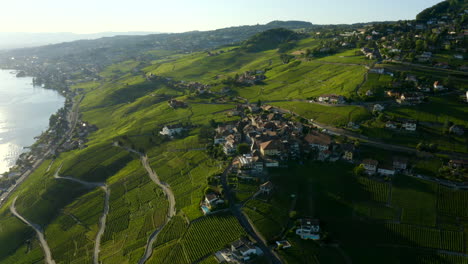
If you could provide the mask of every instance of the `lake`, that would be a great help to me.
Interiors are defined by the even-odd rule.
[[[65,98],[55,91],[44,89],[41,87],[33,86],[31,77],[17,78],[15,72],[11,70],[0,70],[0,173],[6,172],[10,167],[14,166],[17,159],[21,153],[25,151],[24,147],[31,146],[35,141],[34,137],[39,136],[42,132],[47,130],[49,123],[49,117],[59,109],[64,106]]]

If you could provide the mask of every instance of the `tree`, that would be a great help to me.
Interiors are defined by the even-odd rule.
[[[355,167],[353,171],[356,176],[363,176],[365,173],[365,169],[363,165],[361,163],[359,166]]]
[[[261,107],[262,103],[260,99],[257,101],[257,107]]]
[[[209,123],[212,128],[216,128],[218,125],[218,123],[213,119],[212,118],[209,122]]]
[[[242,143],[237,146],[237,153],[240,154],[246,154],[250,152],[250,147],[249,145],[245,143]]]
[[[284,64],[288,64],[293,57],[293,56],[286,54],[282,54],[281,53],[280,58]]]

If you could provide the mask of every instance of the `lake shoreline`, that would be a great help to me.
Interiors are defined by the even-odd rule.
[[[56,140],[50,140],[50,133],[57,124],[51,124],[50,121],[52,116],[66,113],[66,116],[70,115],[74,107],[69,103],[72,99],[73,94],[60,92],[56,89],[47,88],[43,86],[34,86],[31,82],[31,86],[45,90],[53,90],[56,94],[62,98],[60,107],[48,117],[49,122],[44,131],[40,134],[33,137],[33,143],[28,146],[21,146],[21,154],[17,156],[13,164],[15,165],[9,166],[9,170],[0,174],[8,177],[0,177],[0,180],[11,182],[2,188],[6,189],[0,196],[0,204],[5,200],[8,195],[16,189],[37,167],[41,165],[44,160],[51,155],[55,155],[56,150],[62,141],[55,136]],[[15,79],[21,79],[25,77],[17,77],[16,74],[19,70],[9,69],[3,69],[1,70],[13,75]],[[31,78],[35,77],[25,76]]]

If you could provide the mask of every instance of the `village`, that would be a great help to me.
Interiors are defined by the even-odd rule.
[[[396,154],[390,160],[378,160],[360,153],[361,146],[357,140],[345,140],[322,129],[318,129],[307,122],[296,121],[281,110],[270,105],[246,104],[239,105],[227,114],[240,116],[240,121],[219,124],[214,128],[213,147],[219,149],[232,164],[228,172],[229,177],[236,177],[237,181],[254,183],[258,184],[258,190],[252,197],[269,197],[275,190],[274,184],[270,181],[268,170],[287,167],[292,163],[301,163],[305,160],[312,160],[331,163],[340,162],[354,164],[356,173],[362,176],[370,177],[380,181],[388,181],[398,174],[414,176],[411,169],[411,161],[407,157]],[[245,263],[255,256],[261,254],[252,242],[242,240],[233,244],[229,248],[218,252],[216,256],[220,262],[235,263]],[[199,208],[205,216],[226,211],[226,198],[216,185],[206,191]],[[319,241],[321,237],[320,220],[304,216],[295,223],[295,234],[302,239],[309,239]],[[388,121],[385,126],[389,129],[403,129],[412,134],[417,128],[417,123],[413,121]],[[159,134],[172,138],[176,137],[188,129],[181,124],[172,124],[163,127]],[[459,173],[467,168],[468,162],[464,160],[451,160],[444,166],[454,173]],[[276,241],[278,248],[284,249],[291,246],[287,240]],[[172,107],[186,103],[172,100],[168,102]],[[442,184],[451,185],[449,181],[437,180]]]

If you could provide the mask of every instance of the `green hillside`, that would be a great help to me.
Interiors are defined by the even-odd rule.
[[[447,162],[454,157],[467,157],[467,134],[456,135],[448,130],[454,125],[468,127],[466,102],[461,96],[468,86],[467,73],[456,69],[445,69],[364,56],[362,47],[377,47],[376,43],[362,41],[366,35],[347,37],[345,31],[299,33],[293,30],[310,25],[293,21],[269,23],[267,30],[229,45],[196,49],[192,53],[181,49],[150,49],[146,45],[139,56],[123,56],[94,68],[92,76],[75,68],[69,73],[69,85],[67,95],[79,100],[79,120],[98,128],[85,137],[85,143],[50,156],[14,191],[0,209],[0,263],[46,263],[46,258],[33,229],[19,220],[10,210],[15,198],[17,212],[43,230],[55,263],[93,263],[97,246],[99,263],[137,263],[150,251],[145,263],[216,263],[212,255],[242,237],[252,236],[239,215],[241,211],[269,248],[275,247],[276,240],[287,239],[293,246],[288,250],[271,250],[286,263],[468,263],[468,237],[467,190],[442,186],[439,181],[452,180],[451,184],[466,184],[466,170],[449,168]],[[302,124],[297,134],[330,130],[337,150],[345,143],[357,147],[355,163],[314,160],[315,151],[301,151],[298,159],[280,160],[287,168],[267,168],[266,178],[276,186],[271,197],[254,196],[265,179],[243,180],[236,174],[223,174],[234,160],[221,153],[223,148],[212,146],[215,127],[234,121],[240,131],[250,119],[275,117],[267,108],[258,111],[238,106],[275,106],[279,116],[287,122]],[[366,176],[359,172],[361,160],[371,158],[388,163],[398,154],[410,159],[412,177],[398,173],[393,177]],[[443,82],[451,90],[424,94],[421,104],[400,104],[385,92],[395,89],[402,93],[420,92],[408,77],[414,74],[422,86],[433,86],[435,81]],[[294,232],[295,221],[303,217],[320,218],[323,238],[320,242],[301,240]],[[219,192],[227,202],[220,211],[206,217],[199,206],[209,192]],[[185,129],[173,138],[159,134],[164,126],[179,125]],[[412,133],[399,128],[408,120],[418,121],[418,131]],[[401,123],[398,130],[390,130],[384,127],[388,121]],[[323,97],[343,97],[343,101],[331,103],[319,100]],[[423,143],[431,146],[429,150],[417,151],[416,147]],[[391,71],[392,75],[369,71],[380,68]],[[416,176],[421,173],[438,179],[425,180]],[[75,129],[70,140],[83,139]],[[421,19],[432,16],[434,11],[423,11]],[[170,209],[172,193],[175,201],[174,216]],[[173,43],[172,37],[163,35],[166,45]],[[265,258],[255,259],[253,263],[269,263]],[[376,103],[385,106],[383,110],[375,111]],[[116,47],[128,47],[126,42]]]

